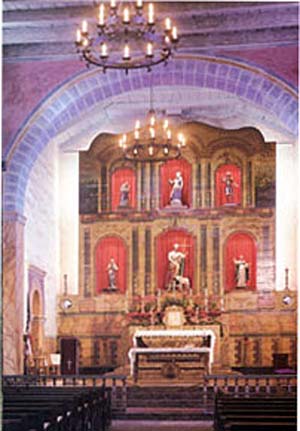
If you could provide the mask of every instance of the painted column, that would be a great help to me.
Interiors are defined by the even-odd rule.
[[[23,325],[24,291],[24,237],[25,217],[15,212],[7,212],[3,214],[3,374],[23,374]]]

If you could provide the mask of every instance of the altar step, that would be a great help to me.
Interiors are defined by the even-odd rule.
[[[127,405],[125,410],[115,412],[114,417],[118,419],[137,420],[191,420],[195,421],[200,420],[211,420],[213,415],[213,403],[208,402],[205,406],[203,402],[203,392],[201,387],[195,386],[131,386],[127,388]]]

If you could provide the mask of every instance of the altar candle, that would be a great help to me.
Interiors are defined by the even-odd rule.
[[[105,58],[108,57],[107,46],[104,42],[101,46],[101,55],[100,53],[101,58]]]
[[[146,52],[147,57],[152,57],[153,55],[153,45],[150,41],[147,45],[147,54]]]
[[[135,140],[139,140],[139,131],[137,128],[134,132],[134,138]]]
[[[143,3],[142,0],[137,0],[136,5],[137,8],[142,8],[143,7]]]

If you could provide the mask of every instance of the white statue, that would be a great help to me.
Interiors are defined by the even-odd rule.
[[[249,280],[249,264],[247,263],[242,255],[239,255],[241,256],[237,259],[234,258],[233,261],[235,265],[235,273],[236,287],[239,288],[243,288],[247,287],[247,283]]]
[[[114,259],[115,258],[111,258],[107,267],[108,277],[109,284],[108,289],[111,290],[117,290],[116,281],[116,273],[119,269],[119,268]]]
[[[184,277],[184,266],[186,254],[180,251],[179,250],[179,245],[175,243],[173,249],[168,253],[169,269],[169,287],[175,288],[178,284],[179,289],[181,290],[184,288],[190,289],[190,282],[188,277]]]
[[[180,171],[177,171],[174,179],[169,179],[169,183],[173,186],[170,195],[170,204],[173,205],[182,205],[182,195],[183,187],[184,183],[182,175]]]

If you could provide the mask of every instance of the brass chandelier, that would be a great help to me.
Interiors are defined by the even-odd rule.
[[[154,3],[148,3],[144,5],[142,0],[137,0],[135,4],[124,2],[117,4],[116,0],[111,0],[110,3],[102,3],[97,6],[98,14],[97,22],[93,25],[84,20],[81,25],[77,30],[75,43],[79,54],[85,61],[87,66],[94,65],[100,67],[104,72],[108,69],[124,69],[127,74],[130,69],[146,68],[149,72],[153,66],[167,61],[176,48],[178,41],[178,34],[177,27],[173,26],[170,18],[164,19],[164,27],[159,34],[156,29]]]
[[[141,123],[138,119],[136,122],[134,131],[128,134],[123,134],[119,141],[119,146],[123,152],[123,155],[125,159],[133,161],[148,162],[157,162],[181,158],[181,150],[186,146],[186,140],[184,135],[180,131],[175,135],[170,126],[168,119],[158,119],[155,114],[155,110],[150,110],[148,125],[141,129]]]

